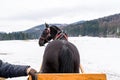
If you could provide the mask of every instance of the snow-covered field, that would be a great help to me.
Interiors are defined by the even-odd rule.
[[[81,63],[83,68],[86,74],[87,73],[103,73],[107,74],[107,80],[120,80],[120,61],[120,39],[118,38],[109,38],[87,37],[70,37],[69,40],[71,42],[74,44],[75,44],[79,51],[81,59]],[[46,45],[43,47],[39,47],[38,42],[38,40],[12,40],[10,41],[0,41],[0,59],[1,59],[6,62],[8,62],[14,64],[29,65],[36,69],[38,71],[40,70],[41,62],[42,62],[42,58]],[[25,80],[28,78],[26,77],[18,77],[20,78],[16,78],[6,79],[9,80]]]

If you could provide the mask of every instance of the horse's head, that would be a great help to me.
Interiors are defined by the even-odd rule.
[[[49,25],[45,23],[45,27],[46,27],[43,31],[39,40],[39,45],[41,46],[45,46],[43,45],[52,39],[54,39],[57,33],[62,31],[57,27],[53,25],[51,26],[49,26]]]

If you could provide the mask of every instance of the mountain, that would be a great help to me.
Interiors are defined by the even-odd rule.
[[[27,33],[31,33],[38,32],[39,30],[39,32],[44,30],[45,29],[45,25],[43,24],[36,26],[27,30],[23,31],[23,32]],[[55,25],[61,28],[65,26],[66,25],[68,24],[48,24],[51,25]]]
[[[88,21],[86,21],[82,23],[71,24],[67,25],[64,29],[66,33],[67,32],[68,35],[71,36],[77,36],[81,35],[82,36],[95,36],[110,37],[119,37],[120,35],[120,14],[114,14],[116,15],[112,15],[101,18]]]

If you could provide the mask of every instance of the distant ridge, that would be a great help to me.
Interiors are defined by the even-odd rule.
[[[45,29],[45,25],[43,24],[36,26],[22,32],[25,33],[29,34],[35,36],[37,37],[35,38],[39,38],[39,37],[44,29]],[[61,29],[68,24],[48,24],[51,25],[56,25],[56,26],[61,28]]]
[[[38,31],[43,31],[45,28],[44,24],[43,24],[36,26],[22,32],[29,33],[30,33]],[[63,27],[67,25],[68,24],[48,24],[51,25],[55,25],[59,27]]]

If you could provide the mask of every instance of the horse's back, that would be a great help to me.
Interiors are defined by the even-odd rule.
[[[64,40],[55,40],[51,42],[47,45],[46,49],[48,48],[54,48],[63,47],[61,46],[65,45],[72,49],[76,51],[78,51],[74,44],[71,43],[71,42]],[[51,46],[52,46],[53,47],[51,47]]]

